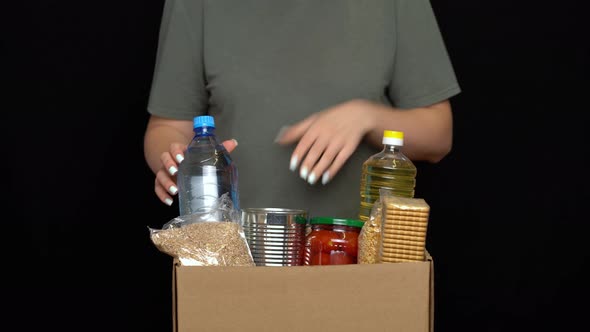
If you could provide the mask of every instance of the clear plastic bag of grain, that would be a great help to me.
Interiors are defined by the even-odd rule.
[[[381,229],[382,209],[381,200],[376,200],[373,206],[368,220],[366,221],[361,229],[358,239],[358,251],[357,264],[374,264],[379,263],[379,253],[381,237]]]
[[[190,215],[179,216],[168,222],[160,229],[149,228],[150,237],[155,246],[162,252],[178,259],[182,265],[189,266],[255,266],[254,261],[242,228],[240,224],[240,211],[234,208],[229,195],[223,194],[216,202],[212,208]]]

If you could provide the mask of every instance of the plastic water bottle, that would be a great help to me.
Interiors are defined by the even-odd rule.
[[[384,188],[390,191],[392,195],[413,198],[415,190],[417,168],[409,158],[403,154],[402,150],[404,137],[403,132],[395,131],[385,130],[383,136],[382,142],[384,146],[382,151],[369,157],[363,164],[360,185],[360,202],[359,219],[366,222],[370,216],[371,210],[375,201],[380,198],[380,194],[379,189]]]
[[[200,212],[206,212],[217,203],[219,198],[226,193],[230,196],[235,209],[239,210],[238,174],[236,165],[223,145],[218,142],[215,133],[215,124],[213,116],[198,116],[193,119],[194,136],[185,153],[184,160],[180,163],[177,175],[177,181],[179,197],[179,205],[180,215],[188,215]]]

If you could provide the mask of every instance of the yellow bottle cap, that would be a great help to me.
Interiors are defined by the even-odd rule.
[[[404,133],[400,131],[384,130],[382,143],[385,144],[390,145],[403,146],[404,137]]]

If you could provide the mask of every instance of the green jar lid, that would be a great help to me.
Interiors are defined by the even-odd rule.
[[[296,224],[307,224],[307,218],[298,215],[298,216],[295,217],[295,220]]]
[[[349,226],[361,228],[364,224],[364,222],[359,220],[351,219],[346,219],[326,217],[315,217],[310,219],[310,224],[314,225],[315,224],[338,225]]]

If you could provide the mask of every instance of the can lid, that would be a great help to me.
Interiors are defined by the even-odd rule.
[[[208,127],[215,128],[215,124],[213,116],[203,115],[201,116],[194,117],[193,122],[193,127],[195,128]]]
[[[315,224],[339,225],[356,227],[361,228],[364,224],[364,222],[359,220],[351,219],[346,219],[326,217],[315,217],[310,219],[310,224],[314,225]]]
[[[403,146],[404,140],[404,133],[400,131],[384,130],[382,142],[383,144],[388,145]]]

